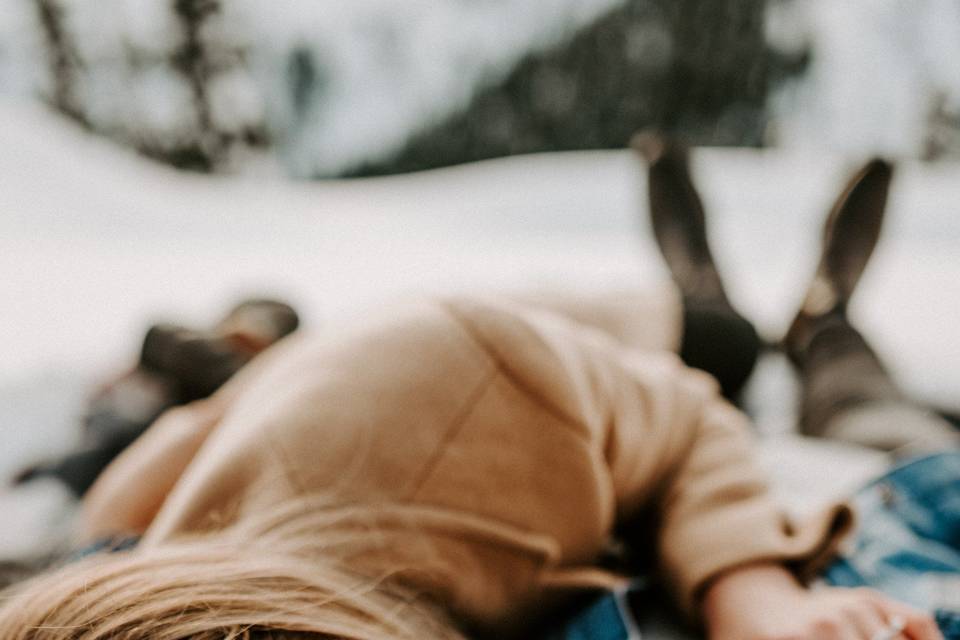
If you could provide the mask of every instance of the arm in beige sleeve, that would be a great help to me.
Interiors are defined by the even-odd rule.
[[[640,518],[644,534],[653,533],[657,540],[657,554],[661,570],[679,603],[693,614],[705,587],[715,578],[735,568],[765,562],[806,562],[831,550],[850,510],[839,507],[809,526],[793,528],[769,494],[765,476],[755,459],[752,437],[746,417],[720,397],[718,384],[705,373],[686,368],[675,354],[632,351],[603,333],[531,309],[494,301],[457,299],[447,302],[447,308],[493,356],[500,367],[530,395],[590,435],[603,456],[620,525],[654,508],[661,515],[655,531],[648,531],[654,521]]]
[[[198,401],[166,412],[137,440],[108,466],[87,493],[82,504],[78,535],[81,545],[109,536],[142,533],[150,523],[174,485],[221,417],[224,403],[215,397],[211,399]]]
[[[161,415],[153,425],[107,467],[84,497],[79,519],[77,535],[81,544],[116,535],[143,533],[153,520],[176,483],[231,406],[277,357],[282,357],[289,340],[284,340],[268,349],[245,366],[211,397],[169,410]]]
[[[813,563],[829,553],[850,524],[850,511],[838,505],[803,526],[795,527],[771,497],[766,477],[755,457],[755,448],[747,417],[723,399],[704,375],[677,363],[655,381],[657,410],[651,415],[662,424],[647,426],[650,454],[659,457],[654,478],[647,478],[659,489],[652,497],[661,516],[661,526],[657,534],[659,563],[664,576],[682,605],[691,613],[696,611],[705,588],[718,576],[733,569],[756,563]]]

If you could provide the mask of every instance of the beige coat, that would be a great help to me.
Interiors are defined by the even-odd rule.
[[[456,615],[479,625],[510,625],[555,594],[580,587],[616,584],[617,577],[594,567],[616,523],[641,515],[658,521],[654,553],[679,602],[691,609],[703,585],[725,569],[760,560],[787,559],[810,563],[831,549],[842,520],[839,509],[799,528],[788,523],[768,497],[764,477],[755,464],[745,417],[718,396],[716,384],[705,374],[685,368],[672,353],[636,350],[634,346],[669,346],[677,341],[679,309],[675,296],[638,298],[625,295],[572,300],[539,298],[531,305],[486,298],[433,300],[386,309],[322,336],[296,335],[266,352],[221,391],[225,408],[145,534],[146,548],[191,532],[213,531],[303,495],[317,495],[317,509],[328,511],[330,526],[371,538],[370,546],[351,560],[357,570],[376,576],[396,571],[402,582],[434,597]],[[605,331],[574,323],[542,308],[560,309]],[[135,446],[149,448],[149,436]]]

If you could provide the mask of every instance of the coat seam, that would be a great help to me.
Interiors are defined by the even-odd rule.
[[[497,374],[497,369],[492,367],[480,381],[445,429],[443,437],[437,444],[429,459],[425,462],[411,488],[411,500],[415,500],[421,489],[437,467],[445,455],[449,446],[458,436],[481,399],[486,393]]]
[[[493,361],[497,371],[503,374],[517,389],[569,429],[576,431],[579,435],[586,437],[590,430],[585,423],[572,417],[527,384],[508,365],[497,350],[482,335],[475,325],[449,303],[441,302],[441,306],[449,315],[463,330]]]

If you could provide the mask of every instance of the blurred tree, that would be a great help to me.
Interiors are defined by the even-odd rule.
[[[526,58],[505,81],[478,93],[467,110],[415,134],[401,152],[386,162],[366,165],[351,172],[356,176],[412,171],[513,154],[559,150],[622,148],[637,129],[655,128],[697,144],[762,146],[767,122],[766,100],[769,92],[781,79],[803,72],[809,58],[807,50],[791,57],[769,48],[764,32],[766,0],[630,0],[562,47]]]
[[[764,24],[769,0],[622,0],[617,8],[548,51],[530,53],[501,80],[480,87],[466,108],[438,122],[412,124],[420,129],[399,131],[408,142],[393,155],[357,167],[355,158],[375,157],[359,150],[348,160],[292,170],[305,175],[371,175],[412,171],[520,153],[565,150],[623,148],[636,130],[651,127],[698,144],[761,146],[766,138],[768,93],[778,80],[804,70],[808,50],[787,56],[769,47]],[[86,127],[136,147],[146,155],[178,167],[206,171],[228,168],[237,151],[274,144],[283,151],[283,136],[306,141],[301,155],[331,154],[322,116],[326,95],[320,89],[336,82],[363,82],[363,77],[327,77],[338,72],[316,64],[317,53],[324,49],[322,39],[262,43],[249,33],[231,32],[219,22],[233,5],[227,0],[162,0],[146,5],[166,27],[159,44],[137,32],[128,16],[106,26],[101,1],[34,0],[51,80],[43,94],[49,102]],[[257,47],[282,52],[289,60],[285,87],[263,86],[263,77],[252,72]],[[293,113],[270,121],[264,106],[288,91]],[[370,35],[390,40],[395,24]],[[99,31],[78,29],[75,25],[97,23]],[[416,93],[420,88],[413,82],[404,90]],[[100,40],[114,48],[104,54]],[[460,64],[477,67],[475,59]],[[114,13],[126,5],[113,4]]]

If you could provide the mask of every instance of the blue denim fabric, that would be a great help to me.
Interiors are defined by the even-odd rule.
[[[630,586],[626,591],[602,593],[568,619],[552,627],[551,630],[540,636],[541,640],[640,640],[641,636],[637,630],[637,624],[628,603],[627,592],[643,589],[644,583],[639,581],[634,585]]]
[[[101,553],[112,553],[130,550],[136,547],[140,539],[138,536],[123,536],[121,537],[113,537],[103,538],[76,550],[68,557],[68,562],[74,562]]]
[[[892,597],[933,613],[946,640],[960,640],[960,451],[938,454],[908,462],[888,472],[859,491],[852,500],[858,514],[857,529],[841,554],[822,574],[823,583],[849,587],[867,586],[884,592]],[[619,605],[614,594],[604,594],[548,636],[546,640],[633,640],[626,630],[637,626],[628,608]]]
[[[822,581],[831,585],[849,587],[868,586],[922,609],[932,611],[946,640],[960,640],[960,452],[949,452],[913,460],[893,469],[859,491],[852,500],[858,515],[857,529],[838,558],[822,574]],[[639,638],[638,625],[628,604],[627,593],[645,588],[644,581],[638,581],[627,590],[601,594],[577,613],[542,636],[543,640],[635,640]],[[102,541],[78,553],[77,558],[103,551],[122,551],[136,545],[136,538]]]
[[[544,640],[627,640],[629,636],[623,614],[618,606],[614,594],[608,593],[600,596],[582,610],[566,624],[544,636]]]
[[[960,640],[960,451],[933,455],[905,463],[872,482],[856,494],[853,500],[858,516],[857,530],[839,558],[824,570],[823,579],[828,584],[847,587],[866,586],[880,590],[897,599],[933,612],[947,640]]]

